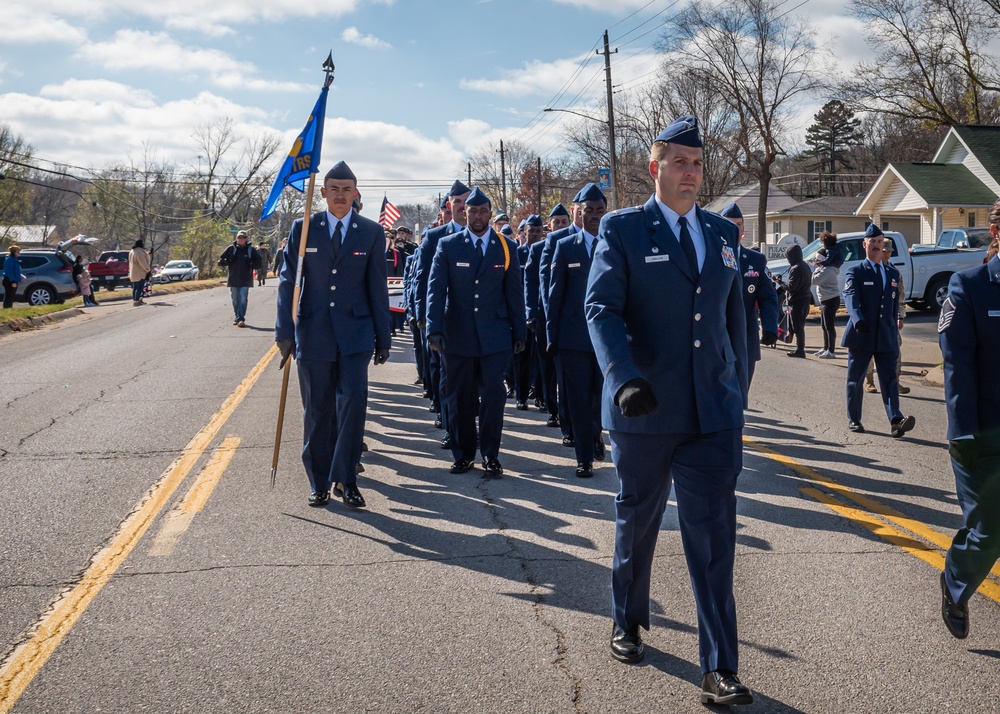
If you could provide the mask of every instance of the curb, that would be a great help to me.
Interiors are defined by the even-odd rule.
[[[71,308],[36,317],[19,319],[6,323],[0,324],[0,336],[37,328],[50,323],[59,322],[72,317],[85,314],[81,308]]]

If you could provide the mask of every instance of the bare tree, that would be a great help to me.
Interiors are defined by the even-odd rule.
[[[19,134],[15,133],[7,123],[0,122],[0,174],[5,177],[0,183],[0,244],[6,244],[8,227],[21,224],[26,220],[30,205],[30,185],[19,180],[29,176],[31,170],[24,164],[29,164],[33,153],[33,147]]]
[[[814,41],[815,31],[802,21],[788,17],[777,0],[724,0],[718,5],[693,4],[669,22],[662,46],[673,58],[674,77],[690,74],[734,114],[737,128],[732,142],[719,143],[718,147],[741,171],[760,182],[757,225],[764,226],[773,164],[784,153],[790,119],[802,100],[813,95],[824,86],[821,79],[823,58]]]
[[[518,141],[506,141],[504,143],[503,162],[501,159],[500,142],[492,142],[471,153],[468,159],[471,164],[473,182],[489,195],[495,209],[504,208],[509,213],[518,213],[521,208],[521,202],[517,196],[521,179],[527,169],[535,164],[536,156],[528,147]],[[501,206],[505,195],[507,200],[507,206]]]

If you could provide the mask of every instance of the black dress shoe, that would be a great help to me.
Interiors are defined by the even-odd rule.
[[[577,467],[575,471],[575,476],[582,478],[589,478],[593,476],[593,469],[592,464],[580,463]]]
[[[445,449],[453,449],[453,443],[451,437],[447,434],[440,442],[440,448]]]
[[[349,484],[344,484],[342,499],[344,504],[352,508],[364,508],[366,503],[357,486],[354,482]]]
[[[959,605],[953,601],[947,588],[944,572],[940,578],[942,597],[941,609],[944,622],[950,633],[958,639],[964,639],[968,636],[970,627],[968,604]]]
[[[438,412],[439,410],[437,406],[433,404],[432,404],[428,407],[428,411],[433,412]]]
[[[435,420],[433,425],[437,428],[443,428],[443,424],[442,420],[440,416],[438,416]]]
[[[359,462],[357,465],[356,469],[356,473],[361,473],[365,472],[365,468],[363,464]]]
[[[344,492],[342,484],[335,482],[332,486],[332,495],[338,498],[343,498]]]
[[[562,439],[562,445],[568,447],[575,447],[575,442],[571,436],[564,436]]]
[[[560,421],[558,415],[550,415],[546,423],[547,426],[552,427],[560,427]]]
[[[534,404],[536,408],[540,410],[544,410],[546,408],[543,400],[539,398],[535,398],[534,400]]]
[[[369,450],[369,448],[366,442],[362,441],[362,447],[361,449],[362,453],[370,451]]]
[[[734,705],[753,704],[753,696],[749,689],[739,681],[735,673],[724,670],[717,670],[706,674],[703,678],[701,700],[702,704]]]
[[[431,396],[431,394],[428,390],[424,390],[422,393],[422,397],[424,398],[428,398],[428,400]]]
[[[415,386],[422,385],[424,380],[423,381],[423,377],[418,377],[411,383]]]
[[[901,419],[897,420],[891,424],[891,434],[892,438],[900,438],[907,432],[913,429],[915,425],[915,417],[911,415]]]
[[[483,458],[482,465],[485,472],[484,476],[491,478],[498,478],[503,474],[503,469],[497,458],[489,458]]]
[[[610,644],[612,656],[617,660],[628,663],[637,663],[643,660],[645,652],[639,632],[639,628],[637,625],[628,632],[614,623]]]
[[[518,410],[527,410],[528,408],[526,402],[521,401],[517,401],[515,407]]]
[[[787,353],[786,352],[786,356],[794,358],[806,358],[805,352],[792,351]]]
[[[461,459],[454,462],[450,468],[450,473],[457,474],[465,473],[474,468],[474,461]]]
[[[865,430],[861,422],[850,421],[848,427],[851,432],[861,433],[865,433]]]
[[[308,499],[308,505],[314,507],[322,507],[327,505],[329,501],[330,495],[328,491],[313,491]]]
[[[595,439],[594,448],[594,458],[598,461],[604,461],[606,457],[606,447],[602,439],[599,437]]]
[[[507,390],[506,394],[506,398],[509,399],[514,397],[514,392],[513,388],[511,388]]]

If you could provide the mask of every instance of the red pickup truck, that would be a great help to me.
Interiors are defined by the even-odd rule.
[[[113,290],[120,285],[130,285],[129,273],[128,251],[106,251],[101,253],[97,261],[89,263],[88,267],[92,280],[92,289],[97,290],[100,286],[107,290]]]

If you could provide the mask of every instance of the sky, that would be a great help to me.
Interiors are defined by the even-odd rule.
[[[34,146],[38,166],[69,165],[78,175],[148,153],[185,171],[199,167],[194,129],[230,116],[241,139],[270,130],[282,133],[279,163],[306,120],[323,83],[322,63],[332,49],[336,72],[328,103],[322,159],[323,168],[343,159],[350,164],[369,205],[377,206],[384,190],[396,204],[428,201],[463,174],[467,155],[496,140],[521,141],[545,159],[561,151],[566,130],[581,120],[568,113],[542,112],[548,106],[597,115],[605,90],[603,59],[596,54],[608,29],[612,50],[612,77],[618,92],[656,79],[658,26],[689,2],[664,0],[327,0],[321,3],[286,0],[5,0],[0,18],[0,119]],[[844,13],[842,0],[785,0],[790,10],[822,28],[821,37],[843,66],[867,53],[862,26]],[[822,101],[802,107],[801,133]]]

